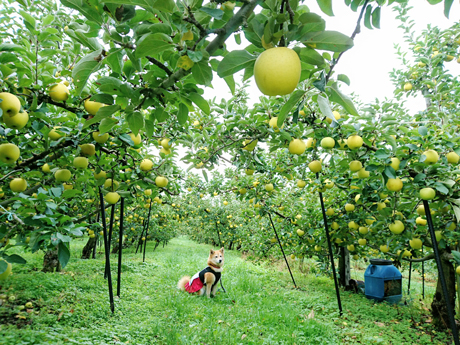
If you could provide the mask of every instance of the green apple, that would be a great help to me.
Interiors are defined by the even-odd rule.
[[[367,244],[367,240],[363,238],[359,238],[361,239],[358,239],[358,244],[363,246]]]
[[[73,189],[73,184],[71,183],[65,183],[63,184],[64,190],[69,190]]]
[[[335,145],[335,140],[333,138],[329,137],[326,137],[321,140],[320,146],[325,149],[330,149],[334,147]]]
[[[383,253],[387,253],[389,250],[389,246],[387,245],[380,245],[380,251]]]
[[[137,136],[132,133],[129,133],[129,135],[131,138],[134,144],[134,146],[139,146],[141,144],[142,140],[140,133],[139,132]]]
[[[22,192],[26,190],[27,188],[27,182],[25,179],[21,178],[15,178],[11,180],[9,185],[11,190],[14,192]]]
[[[355,247],[352,243],[351,245],[347,245],[347,248],[349,252],[351,252],[355,251]]]
[[[350,171],[355,172],[356,172],[362,169],[363,167],[361,162],[356,160],[349,162],[349,167]]]
[[[366,219],[365,220],[365,221],[367,225],[371,225],[376,221],[375,217],[371,216],[368,215]]]
[[[316,139],[312,138],[308,138],[306,142],[306,148],[312,148],[316,146]]]
[[[335,211],[334,208],[328,208],[327,212],[326,210],[326,215],[329,216],[330,216],[334,215]]]
[[[253,175],[254,174],[254,170],[248,168],[246,169],[245,170],[246,175]]]
[[[151,196],[152,194],[152,190],[150,189],[148,189],[144,191],[144,194],[147,196]]]
[[[152,169],[154,163],[149,159],[143,159],[140,165],[140,170],[144,171],[148,171]]]
[[[96,151],[94,144],[82,144],[81,146],[80,144],[81,154],[85,156],[87,156],[86,157],[95,155]]]
[[[393,179],[391,178],[387,181],[386,185],[387,189],[391,191],[397,192],[401,190],[403,187],[403,183],[400,178]]]
[[[411,83],[408,82],[404,84],[404,91],[408,91],[412,90],[413,87]]]
[[[12,271],[12,264],[3,260],[0,260],[7,263],[7,267],[6,271],[1,274],[0,275],[0,281],[5,280],[8,278]]]
[[[339,229],[339,225],[338,223],[334,221],[333,223],[332,221],[331,227],[333,230],[337,230]]]
[[[109,134],[108,133],[102,134],[101,135],[99,131],[96,131],[92,133],[92,136],[95,141],[100,144],[104,144],[109,138]]]
[[[405,227],[403,223],[399,220],[394,221],[396,222],[390,224],[389,227],[390,231],[394,234],[398,235],[402,233],[404,231]]]
[[[296,229],[298,230],[296,231],[298,235],[298,236],[302,236],[306,233],[302,230],[300,229]]]
[[[118,202],[120,198],[120,195],[116,192],[110,192],[108,193],[107,193],[104,199],[110,204],[114,204]]]
[[[410,247],[413,249],[417,250],[422,248],[423,242],[418,238],[413,238],[413,239],[409,241]]]
[[[323,182],[325,183],[325,187],[328,189],[330,189],[334,187],[334,182],[329,180],[330,179],[327,179]]]
[[[426,220],[421,217],[417,217],[416,220],[416,224],[419,225],[425,226],[427,224],[427,220]]]
[[[321,161],[316,160],[309,163],[308,166],[311,172],[316,173],[320,172],[322,168],[322,164]]]
[[[25,111],[21,112],[20,112],[13,116],[4,113],[2,118],[5,124],[8,128],[17,129],[22,129],[27,123],[29,119],[29,114]]]
[[[19,159],[20,155],[20,149],[14,144],[10,143],[0,144],[0,161],[7,164],[12,164],[16,162]]]
[[[269,122],[269,126],[273,128],[274,132],[279,132],[279,129],[277,124],[278,118],[279,117],[274,117],[272,118],[271,118]],[[284,122],[282,126],[281,128],[285,127],[284,126]]]
[[[49,138],[54,141],[60,139],[60,138],[65,135],[60,131],[59,130],[60,127],[59,126],[55,127],[48,133],[48,138]]]
[[[297,187],[300,188],[304,188],[306,184],[306,182],[302,180],[298,180],[297,183]]]
[[[270,184],[265,184],[265,190],[269,192],[273,191],[274,187],[272,183],[268,183]]]
[[[168,149],[169,149],[173,146],[169,144],[170,140],[169,138],[165,138],[161,140],[160,144],[163,148]]]
[[[446,156],[448,163],[453,164],[458,164],[459,160],[460,160],[460,156],[455,152],[451,152],[446,155]]]
[[[67,169],[59,169],[54,173],[55,179],[59,182],[63,182],[68,181],[71,177],[71,172]]]
[[[110,179],[106,179],[106,181],[104,183],[104,188],[107,189],[111,189],[113,191],[117,190],[119,186],[119,182],[111,179],[109,178]]]
[[[354,135],[347,138],[347,145],[350,149],[354,150],[359,148],[362,147],[363,143],[363,138],[358,135]]]
[[[424,152],[423,153],[426,157],[425,161],[423,162],[426,164],[430,164],[430,165],[434,164],[438,161],[439,157],[438,153],[434,150],[431,150],[431,149]]]
[[[359,225],[355,222],[354,221],[350,221],[348,224],[348,226],[350,229],[354,229],[355,230],[359,229]]]
[[[239,193],[242,195],[246,194],[247,192],[246,188],[241,188],[240,190],[239,188]]]
[[[50,173],[51,171],[51,169],[48,163],[45,163],[42,167],[42,172],[46,173]]]
[[[355,205],[347,203],[345,206],[345,210],[348,212],[351,212],[355,210]]]
[[[394,157],[392,159],[391,157],[391,162],[390,166],[396,171],[397,170],[399,170],[400,162],[400,160],[398,158]]]
[[[436,193],[434,189],[427,187],[429,188],[424,188],[420,190],[420,195],[421,199],[426,200],[433,200],[436,195]]]
[[[105,171],[102,170],[98,173],[94,172],[94,176],[97,180],[98,179],[106,178],[107,174]]]
[[[63,84],[62,83],[58,83],[53,86],[49,89],[49,95],[53,101],[58,102],[66,101],[68,99],[69,95],[69,91],[67,87]]]
[[[357,173],[358,177],[361,178],[368,178],[370,176],[370,172],[365,170],[365,168],[364,167],[360,169]]]
[[[294,139],[289,143],[289,147],[288,149],[291,154],[295,154],[300,155],[304,153],[306,149],[306,145],[304,141],[300,139]]]
[[[3,117],[6,115],[10,116],[14,116],[19,113],[21,106],[21,104],[19,98],[12,94],[7,92],[4,92],[0,93],[0,99],[2,100],[0,103],[0,109],[1,109],[3,113]]]
[[[359,229],[358,230],[361,235],[366,235],[369,231],[370,230],[366,227],[359,227]]]
[[[87,99],[86,99],[84,103],[84,107],[86,111],[90,114],[94,116],[98,111],[101,107],[105,106],[105,104]]]
[[[88,158],[84,157],[75,157],[73,161],[73,166],[76,168],[81,169],[85,169],[88,167],[89,161],[88,163]]]
[[[168,180],[166,177],[161,176],[157,176],[155,180],[155,183],[157,187],[163,188],[167,186],[169,181]]]
[[[243,150],[249,151],[253,151],[257,145],[258,141],[258,139],[246,139],[243,143]]]

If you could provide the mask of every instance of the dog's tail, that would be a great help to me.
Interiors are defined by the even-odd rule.
[[[183,277],[179,280],[179,281],[177,285],[177,288],[183,291],[185,291],[185,285],[190,282],[190,278],[189,276],[185,276]]]

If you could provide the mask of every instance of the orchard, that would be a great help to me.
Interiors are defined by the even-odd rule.
[[[460,305],[456,290],[460,280],[460,170],[459,121],[460,81],[449,67],[460,62],[460,23],[443,30],[431,24],[423,33],[414,31],[411,8],[416,1],[344,0],[348,12],[342,15],[357,18],[353,33],[327,30],[325,18],[335,15],[332,7],[341,0],[217,0],[5,1],[0,6],[0,331],[6,344],[78,343],[123,344],[253,343],[258,344],[459,343],[456,322]],[[379,99],[377,84],[374,102],[365,104],[342,89],[352,83],[349,77],[336,71],[343,55],[350,54],[361,31],[380,29],[380,18],[395,10],[405,45],[395,51],[402,63],[389,74],[394,88],[393,99]],[[363,270],[372,259],[388,259],[403,272],[403,285],[423,284],[423,292],[405,296],[401,304],[375,303],[359,293]],[[227,256],[221,292],[211,301],[181,293],[174,288],[180,276],[202,269],[210,248],[224,248]],[[206,91],[222,79],[226,84],[221,100],[206,98]],[[453,0],[427,0],[449,17]],[[424,111],[413,112],[405,102],[414,98],[423,102]],[[258,101],[252,104],[249,95],[257,93]],[[308,7],[320,6],[317,14]]]

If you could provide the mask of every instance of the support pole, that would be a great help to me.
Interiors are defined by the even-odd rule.
[[[411,277],[412,269],[412,262],[410,262],[409,265],[409,270],[408,285],[408,296],[410,293]]]
[[[121,197],[120,212],[120,224],[119,233],[118,262],[117,283],[117,295],[120,299],[121,279],[121,274],[122,258],[123,240],[124,212],[124,197]]]
[[[322,212],[325,229],[328,246],[329,253],[332,269],[336,294],[340,317],[343,314],[340,293],[337,279],[336,272],[334,262],[332,247],[329,230],[328,227],[327,219],[323,198],[322,192],[320,190],[319,195]],[[316,178],[319,179],[319,175],[320,174],[316,173]]]
[[[152,199],[150,199],[150,203],[148,216],[146,226],[145,225],[146,231],[146,235],[145,233],[146,240],[144,241],[143,256],[143,262],[145,262],[146,246],[147,239],[148,235],[150,220],[152,204]]]
[[[115,204],[112,204],[111,209],[110,221],[109,225],[108,244],[108,249],[109,255],[111,250],[112,235],[114,219],[115,208]],[[105,275],[104,278],[107,278],[107,276],[109,268],[106,261]]]
[[[283,249],[279,238],[270,213],[268,213],[271,224],[276,236],[278,242],[282,253],[289,271],[291,278],[296,289],[297,287],[294,278],[289,265]]]
[[[422,261],[422,297],[424,300],[425,296],[425,274],[424,265],[424,261]],[[423,255],[423,245],[422,247],[422,257]]]
[[[459,337],[455,320],[454,312],[450,304],[445,277],[443,272],[441,259],[439,254],[438,245],[436,238],[432,220],[428,200],[423,200],[424,207],[429,229],[430,230],[431,240],[432,243],[438,270],[438,272],[446,305],[449,318],[449,321],[452,331],[455,345],[460,345]]]
[[[106,263],[106,267],[108,267],[107,273],[108,279],[109,296],[110,302],[110,308],[113,315],[114,312],[114,302],[112,282],[110,266],[110,254],[108,246],[107,230],[106,223],[105,211],[103,195],[100,186],[99,188],[99,192],[101,208],[101,214],[103,230],[104,244]]]

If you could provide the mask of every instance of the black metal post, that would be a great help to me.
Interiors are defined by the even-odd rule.
[[[336,272],[334,262],[332,246],[330,236],[325,208],[323,200],[323,196],[321,191],[319,191],[320,204],[321,204],[323,218],[328,246],[329,253],[332,269],[335,287],[337,299],[339,309],[340,317],[343,314],[340,293],[337,279]],[[319,175],[320,174],[316,173],[316,178],[319,179]]]
[[[412,262],[410,262],[409,265],[410,265],[409,270],[408,285],[408,295],[410,294],[410,290],[411,278],[412,266]]]
[[[110,221],[109,225],[108,244],[108,249],[109,255],[111,250],[112,235],[114,219],[115,208],[115,204],[112,204],[111,209]],[[106,261],[105,276],[103,277],[107,278],[107,275],[109,268]]]
[[[150,203],[148,216],[147,221],[145,228],[146,228],[146,232],[145,236],[146,240],[144,241],[143,256],[143,262],[145,262],[146,246],[147,239],[148,235],[150,219],[152,204],[152,199],[150,199]]]
[[[278,242],[282,253],[289,271],[292,280],[295,287],[296,288],[297,288],[296,283],[295,281],[289,265],[283,249],[279,238],[270,213],[268,213],[271,224],[276,236]]]
[[[453,335],[455,345],[460,345],[459,337],[455,320],[454,312],[450,304],[445,277],[444,274],[438,248],[438,244],[436,238],[432,220],[428,201],[423,199],[424,208],[431,237],[434,252],[438,270],[438,272],[446,305],[450,323]]]
[[[99,233],[97,239],[95,246],[93,247],[92,258],[95,259],[96,257],[98,243],[100,246],[101,241],[100,240]],[[96,223],[98,223],[100,218],[100,213],[98,212],[97,214]],[[98,207],[97,202],[96,203],[96,207]]]
[[[105,213],[104,201],[102,192],[100,186],[99,188],[99,192],[101,208],[101,214],[103,230],[104,243],[106,263],[106,267],[108,267],[107,273],[108,279],[109,296],[110,302],[110,308],[113,315],[114,312],[114,302],[112,282],[110,266],[110,255],[108,246],[107,231]]]
[[[120,220],[119,237],[118,258],[118,262],[117,283],[117,296],[120,297],[121,281],[121,274],[122,260],[123,238],[124,215],[124,197],[121,197],[120,212]]]

